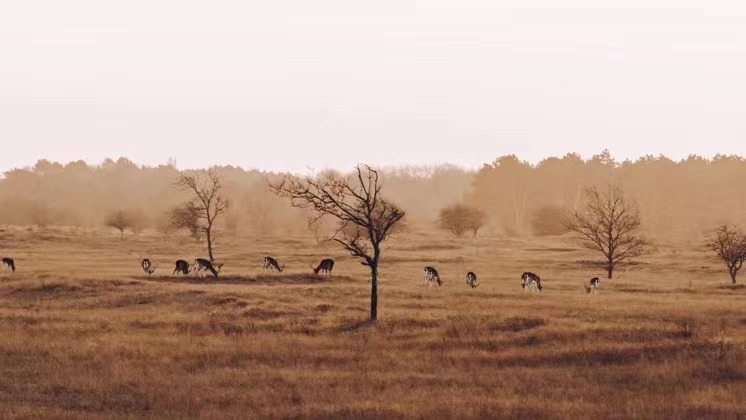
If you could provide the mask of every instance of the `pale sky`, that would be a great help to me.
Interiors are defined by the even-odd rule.
[[[94,163],[123,155],[140,164],[161,164],[174,156],[180,169],[225,164],[270,170],[303,172],[328,167],[347,169],[360,161],[379,165],[452,163],[473,168],[511,152],[529,161],[576,152],[587,158],[607,147],[618,160],[659,153],[678,159],[691,153],[709,156],[719,153],[746,155],[746,1],[631,0],[561,0],[293,1],[202,1],[0,0],[0,171],[33,164],[41,157],[63,162],[81,159]]]

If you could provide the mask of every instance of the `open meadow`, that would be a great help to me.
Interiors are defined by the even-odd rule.
[[[602,278],[599,293],[588,295],[582,286],[604,270],[589,268],[586,262],[596,257],[562,237],[528,238],[483,237],[455,239],[440,232],[408,231],[385,243],[379,283],[379,322],[369,326],[369,271],[333,244],[318,244],[308,236],[261,238],[219,236],[215,246],[217,261],[225,263],[218,279],[171,276],[174,260],[205,256],[205,245],[182,235],[166,236],[149,232],[121,237],[112,230],[3,227],[0,236],[0,256],[15,257],[17,272],[0,272],[0,417],[84,418],[89,417],[232,418],[300,417],[309,418],[478,418],[493,417],[538,418],[744,418],[746,414],[746,290],[743,279],[733,286],[723,265],[690,243],[657,243],[655,252],[610,280]],[[544,291],[533,295],[522,292],[519,275],[526,270],[540,274]],[[426,264],[437,267],[444,281],[443,287],[425,287],[422,270]],[[337,260],[332,277],[314,275],[309,267],[327,256]],[[261,259],[269,254],[288,266],[283,273],[264,271]],[[144,275],[139,263],[146,256],[158,265],[153,276]],[[476,271],[481,284],[474,290],[466,286],[466,271]]]

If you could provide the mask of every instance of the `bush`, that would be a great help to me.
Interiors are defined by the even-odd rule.
[[[196,207],[193,203],[189,202],[185,204],[171,208],[167,213],[167,223],[164,227],[164,231],[187,230],[196,241],[200,240],[201,234],[204,230],[201,222],[200,209]]]
[[[475,237],[478,232],[485,224],[485,215],[481,210],[460,204],[441,209],[438,218],[438,225],[440,229],[447,230],[459,238],[465,233],[471,231]]]
[[[531,216],[530,222],[532,233],[538,236],[557,236],[569,232],[563,222],[565,216],[565,212],[562,208],[550,206],[545,206],[537,209]]]
[[[104,223],[106,226],[114,228],[120,231],[120,233],[123,237],[125,230],[130,228],[133,226],[134,222],[133,218],[130,213],[126,211],[120,210],[112,213],[107,217]]]

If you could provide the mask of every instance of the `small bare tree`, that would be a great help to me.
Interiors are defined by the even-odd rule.
[[[627,200],[622,189],[617,185],[610,185],[606,193],[602,193],[595,187],[586,189],[582,208],[566,218],[564,222],[565,226],[578,240],[586,248],[602,252],[605,258],[605,266],[610,280],[612,278],[614,269],[627,262],[648,252],[650,243],[640,235],[641,219],[636,203]]]
[[[440,210],[438,220],[438,225],[441,229],[449,231],[455,236],[460,237],[470,230],[475,237],[485,222],[485,215],[481,210],[460,204],[453,206],[447,207]]]
[[[378,267],[381,255],[381,244],[390,234],[395,225],[404,218],[405,212],[397,206],[381,197],[381,187],[378,172],[369,166],[356,166],[355,176],[347,177],[328,172],[316,178],[299,179],[295,177],[286,177],[278,184],[269,184],[272,191],[279,196],[291,199],[293,206],[311,210],[313,214],[309,222],[312,226],[326,217],[330,217],[337,221],[335,232],[327,239],[339,243],[353,256],[362,259],[361,263],[371,269],[371,293],[370,318],[373,323],[377,320],[377,293]]]
[[[228,204],[227,200],[221,195],[222,185],[222,178],[212,169],[198,172],[191,174],[182,172],[177,183],[178,187],[193,194],[193,198],[185,207],[194,212],[199,220],[199,229],[205,233],[208,249],[208,254],[210,261],[214,261],[212,245],[213,245],[213,230],[215,219],[226,211]]]
[[[196,241],[200,241],[202,229],[200,219],[200,210],[195,206],[193,202],[189,202],[185,204],[171,208],[167,213],[168,223],[167,230],[187,230]]]
[[[133,219],[130,214],[126,211],[120,210],[112,213],[107,217],[104,223],[106,226],[114,228],[120,231],[121,238],[123,237],[125,230],[131,228],[133,224]]]
[[[734,226],[721,225],[712,231],[705,241],[705,246],[716,254],[727,266],[733,284],[736,284],[737,273],[742,267],[746,258],[746,235],[739,229]]]

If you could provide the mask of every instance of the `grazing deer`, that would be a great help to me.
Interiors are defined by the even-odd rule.
[[[542,287],[539,276],[531,272],[524,272],[521,277],[521,285],[524,291],[531,291],[532,289],[537,290],[541,292],[543,288]]]
[[[209,260],[201,258],[197,258],[195,261],[195,272],[201,277],[203,277],[205,271],[210,271],[216,279],[218,276],[218,274],[223,265],[224,264],[219,264],[216,266]]]
[[[152,264],[150,260],[146,258],[141,261],[141,265],[143,269],[143,270],[146,274],[150,275],[155,271],[156,267],[156,266]]]
[[[285,266],[284,264],[280,266],[277,260],[270,256],[268,256],[264,258],[264,269],[273,268],[279,272],[282,272]]]
[[[600,278],[596,277],[595,277],[590,280],[590,285],[584,285],[586,291],[589,295],[593,290],[593,292],[597,292],[597,290],[600,285]]]
[[[3,259],[2,257],[2,262],[3,268],[5,268],[9,269],[13,272],[15,272],[16,268],[13,258],[5,257]]]
[[[475,288],[478,287],[477,278],[476,274],[473,272],[468,272],[466,276],[466,282],[471,288]]]
[[[441,279],[440,279],[438,271],[433,267],[427,265],[424,269],[424,279],[426,284],[431,287],[433,283],[437,283],[440,287],[443,283]]]
[[[330,277],[331,275],[334,264],[334,260],[332,259],[323,259],[318,266],[319,267],[314,268],[311,266],[315,274],[319,274],[319,272],[326,272]]]
[[[175,263],[175,268],[172,274],[172,276],[176,274],[177,272],[187,276],[192,269],[187,261],[183,260],[177,260]]]

